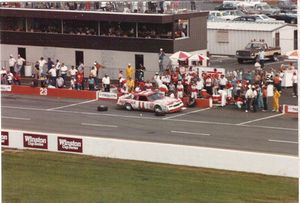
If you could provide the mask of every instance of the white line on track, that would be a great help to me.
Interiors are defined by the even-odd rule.
[[[85,123],[81,123],[81,125],[88,126],[101,127],[105,127],[116,128],[119,126],[113,125],[99,124]]]
[[[56,110],[60,109],[74,106],[83,104],[90,103],[98,100],[96,99],[92,100],[90,100],[86,101],[73,104],[71,104],[63,106],[53,108],[47,109],[45,110],[49,111]]]
[[[28,118],[24,118],[14,117],[2,116],[3,119],[8,119],[21,120],[27,120],[28,121],[32,119]]]
[[[298,144],[298,142],[291,141],[281,140],[273,140],[269,139],[268,141],[272,142],[285,143],[294,144]]]
[[[163,118],[163,120],[168,120],[169,119],[178,117],[190,114],[203,111],[210,109],[211,108],[204,108],[206,109],[201,109],[193,111],[192,111],[185,113],[179,114],[172,116],[168,116],[170,117]]]
[[[210,136],[210,134],[202,133],[187,132],[183,131],[171,131],[171,133],[184,134],[199,135]]]
[[[275,127],[271,126],[262,126],[258,125],[260,126],[256,125],[238,125],[241,126],[250,127],[254,128],[252,127],[259,128],[264,128],[268,129],[281,130],[294,131],[298,131],[298,129],[292,128]]]
[[[285,128],[269,126],[246,125],[242,123],[238,124],[228,123],[219,122],[207,121],[189,120],[181,119],[168,119],[164,121],[171,122],[192,123],[206,124],[213,125],[237,126],[243,127],[247,127],[254,128],[252,127],[258,128],[262,128],[280,130],[287,131],[285,130],[294,131],[298,131],[298,129],[296,128]],[[82,112],[77,111],[57,110],[52,110],[47,112],[51,112],[63,113],[76,114],[86,115],[101,116],[106,116],[111,117],[128,118],[139,119],[154,120],[158,120],[162,121],[164,119],[160,118],[153,117],[135,116],[129,116],[118,114],[106,114],[102,113]],[[46,109],[32,108],[22,107],[6,106],[2,106],[3,108],[12,109],[17,109],[28,110],[33,111],[31,110],[38,111],[48,111]],[[281,116],[281,114],[278,114],[274,116]],[[255,121],[250,121],[253,122]]]
[[[250,123],[259,121],[268,119],[281,116],[285,114],[283,113],[279,113],[281,114],[278,114],[266,117],[256,119],[244,122],[243,122],[235,125],[242,125]]]

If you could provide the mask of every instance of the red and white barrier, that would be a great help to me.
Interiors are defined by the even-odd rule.
[[[282,108],[282,113],[289,114],[299,115],[298,114],[298,106],[294,105],[283,105]]]
[[[290,156],[274,154],[261,153],[233,150],[212,148],[170,144],[147,142],[93,137],[89,137],[74,135],[67,135],[22,131],[3,129],[1,133],[2,139],[2,147],[5,147],[21,149],[42,150],[57,152],[74,153],[102,157],[154,162],[181,165],[229,170],[264,174],[271,175],[291,177],[297,178],[299,170],[299,162],[297,156]]]

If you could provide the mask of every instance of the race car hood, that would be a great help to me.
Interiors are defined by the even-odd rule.
[[[165,97],[162,99],[155,100],[155,103],[167,105],[171,105],[182,101],[179,99],[169,97]]]

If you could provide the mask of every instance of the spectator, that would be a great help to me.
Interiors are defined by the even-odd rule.
[[[98,84],[97,79],[97,71],[95,66],[93,66],[90,72],[90,74],[94,79],[95,85],[97,85]]]
[[[19,55],[18,56],[15,68],[15,73],[16,73],[20,74],[21,70],[22,69],[25,62],[25,59],[23,58]]]
[[[268,86],[264,85],[262,90],[263,104],[264,107],[263,111],[264,111],[268,110],[268,106],[267,97],[268,99],[267,91],[267,87]]]
[[[279,104],[280,106],[279,100],[281,95],[279,91],[278,91],[276,87],[274,87],[273,100],[273,110],[271,111],[279,112]]]
[[[95,84],[95,80],[92,74],[90,74],[88,81],[89,86],[89,90],[92,91],[94,90]]]
[[[15,66],[17,61],[16,60],[11,53],[8,63],[9,63],[9,65],[10,73],[14,73]]]
[[[48,82],[46,75],[43,73],[42,72],[40,79],[41,87],[45,88],[46,86],[47,88]]]
[[[108,75],[106,73],[105,75],[102,79],[102,83],[104,90],[104,92],[110,92],[110,79]]]
[[[83,62],[79,62],[78,71],[84,71],[84,66]]]
[[[297,74],[298,73],[294,72],[292,77],[293,91],[293,97],[297,97],[298,93],[297,90],[298,92],[297,88],[298,90],[298,83],[297,85],[298,81]]]
[[[38,62],[39,66],[39,76],[41,76],[41,73],[44,73],[44,66],[47,62],[42,56]]]
[[[251,86],[252,85],[248,85],[248,90],[247,90],[245,95],[246,103],[246,108],[245,112],[251,111],[250,110],[251,106],[253,97],[253,92]]]
[[[8,85],[12,85],[13,83],[13,77],[14,79],[13,73],[9,72],[11,71],[9,69],[7,72],[7,79]]]
[[[165,55],[164,51],[161,47],[160,49],[159,58],[159,71],[161,74],[164,70],[163,63]]]
[[[83,68],[80,72],[79,70],[76,76],[76,89],[79,90],[84,90],[84,73]]]
[[[53,67],[49,70],[50,80],[50,85],[55,87],[56,85],[56,79],[57,75],[56,74],[56,70],[55,66],[51,66]]]
[[[47,66],[48,68],[48,72],[52,67],[53,64],[54,66],[54,62],[50,59],[52,58],[48,58]]]
[[[14,75],[14,79],[13,77],[14,84],[19,85],[21,85],[21,78],[20,73],[15,72]]]
[[[56,86],[57,88],[61,88],[65,86],[64,82],[65,84],[65,82],[63,78],[64,77],[58,76],[56,80]]]
[[[61,68],[61,64],[59,60],[57,58],[55,66],[57,76],[58,75],[59,75],[60,70]]]
[[[264,67],[264,62],[265,58],[264,60],[265,56],[265,53],[263,48],[261,48],[259,52],[259,56],[258,54],[259,58],[259,62],[261,66],[262,70]]]
[[[70,77],[70,81],[71,85],[70,89],[75,89],[76,75],[78,71],[76,70],[74,66],[71,66],[71,69],[69,71]]]
[[[63,62],[60,69],[61,73],[61,77],[63,78],[64,82],[64,87],[66,87],[67,76],[68,68]]]

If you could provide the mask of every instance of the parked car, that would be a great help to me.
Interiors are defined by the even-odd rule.
[[[155,113],[160,112],[168,113],[173,112],[177,112],[181,110],[183,106],[183,102],[180,99],[168,97],[157,91],[141,91],[143,92],[126,94],[118,98],[117,105],[121,107],[125,107],[125,109],[130,111],[133,110],[143,110],[154,111]]]
[[[215,10],[223,11],[224,10],[234,10],[238,9],[238,8],[237,4],[231,3],[224,3],[220,5],[216,7],[215,6]]]
[[[218,11],[212,10],[214,11],[209,11],[208,18],[208,20],[213,21],[224,21],[224,19],[220,18],[223,16],[223,12],[222,11]]]
[[[280,9],[271,7],[270,5],[265,2],[263,2],[261,3],[255,4],[252,9],[253,14],[254,13],[263,14],[272,14],[277,12],[281,10]]]
[[[278,55],[281,55],[281,51],[280,47],[269,47],[267,43],[263,41],[254,41],[249,43],[248,43],[244,49],[242,50],[237,50],[236,53],[236,57],[239,63],[243,63],[245,59],[246,60],[250,60],[257,61],[259,56],[259,52],[260,50],[264,50],[265,54],[265,58],[271,59],[274,61],[278,60]]]
[[[287,23],[296,24],[297,24],[297,13],[295,13],[291,11],[283,11],[276,13],[268,16],[277,20],[281,20]]]
[[[278,8],[282,10],[290,10],[297,9],[297,5],[293,2],[289,0],[279,0],[277,4]]]
[[[245,13],[240,10],[226,10],[228,11],[223,11],[221,16],[219,17],[225,20],[232,20],[238,17],[246,15]]]
[[[268,17],[269,16],[262,14],[258,14],[260,15],[247,15],[238,17],[232,20],[235,21],[242,21],[257,22],[272,22],[276,21],[276,19]]]

